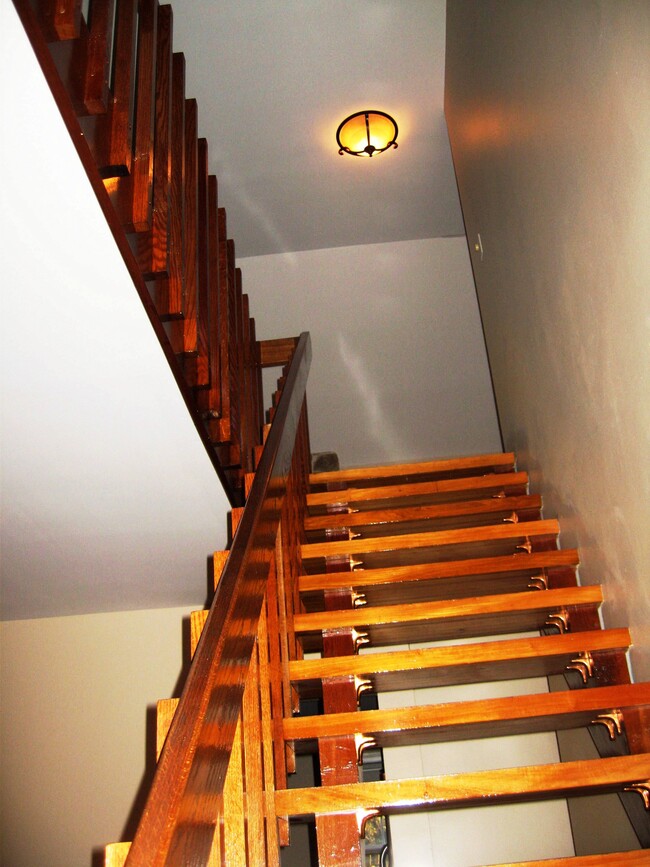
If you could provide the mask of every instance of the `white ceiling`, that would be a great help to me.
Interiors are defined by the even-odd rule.
[[[445,0],[221,0],[174,0],[174,47],[186,55],[186,94],[199,102],[199,133],[209,141],[210,169],[218,175],[220,201],[227,209],[229,230],[239,257],[312,249],[464,234],[443,112],[445,34]],[[349,114],[370,107],[391,113],[399,125],[398,148],[368,160],[339,155],[335,135],[339,123]]]

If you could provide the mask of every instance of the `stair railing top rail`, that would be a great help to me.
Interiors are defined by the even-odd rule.
[[[280,515],[304,401],[311,356],[310,334],[304,332],[298,341],[246,505],[225,566],[164,747],[146,806],[127,861],[128,867],[153,867],[165,864],[207,864],[218,815],[247,673],[255,640],[271,560],[274,555]]]

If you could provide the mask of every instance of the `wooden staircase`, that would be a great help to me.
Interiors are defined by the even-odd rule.
[[[601,587],[577,584],[578,552],[558,548],[558,522],[542,518],[540,498],[527,492],[527,475],[517,471],[512,453],[326,473],[291,482],[266,593],[214,833],[203,859],[185,860],[179,847],[155,864],[277,864],[290,840],[289,821],[315,819],[319,865],[360,865],[363,860],[366,822],[406,812],[517,803],[612,792],[620,794],[643,847],[634,851],[518,863],[607,867],[650,863],[650,684],[631,682],[626,660],[629,630],[600,628]],[[587,727],[602,731],[611,747],[602,758],[404,779],[364,780],[363,756],[377,749]],[[561,691],[388,708],[380,706],[383,692],[541,676],[564,675]],[[297,753],[316,755],[321,785],[290,788]],[[159,745],[163,741],[177,702],[166,701],[159,707]],[[192,619],[192,651],[196,649],[208,612],[197,612]],[[107,865],[121,864],[128,846],[107,849]],[[215,574],[219,574],[227,555],[215,554]],[[368,708],[368,695],[379,695],[379,707]],[[244,510],[235,510],[232,521],[238,526]]]

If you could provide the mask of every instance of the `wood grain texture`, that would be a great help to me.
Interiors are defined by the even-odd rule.
[[[507,540],[515,544],[522,544],[526,539],[541,536],[556,537],[559,533],[559,523],[555,518],[514,524],[503,524],[393,536],[381,536],[376,538],[347,540],[338,542],[322,542],[303,545],[301,549],[303,560],[336,556],[356,558],[373,553],[403,551],[420,548],[435,548],[441,546],[466,545],[475,543]]]
[[[259,362],[262,367],[266,367],[283,366],[289,362],[298,340],[298,337],[290,337],[267,340],[262,340],[258,342],[257,347]]]
[[[91,115],[106,112],[108,104],[109,77],[110,55],[114,7],[114,0],[94,0],[92,7],[92,17],[90,23],[87,50],[84,89],[84,106]]]
[[[203,610],[192,611],[190,615],[190,656],[193,657],[194,655],[209,613],[207,609]]]
[[[320,815],[316,817],[316,828],[319,864],[323,867],[358,867],[361,859],[361,848],[356,818],[354,814],[343,815]],[[325,786],[359,782],[356,745],[353,732],[335,736],[318,740],[318,751],[321,786]],[[323,710],[325,719],[331,714],[356,710],[358,702],[354,678],[350,676],[324,678],[322,683]],[[325,631],[323,635],[322,658],[354,656],[356,648],[352,629]],[[325,603],[330,615],[348,613],[339,609],[351,609],[353,604],[351,592],[334,592],[326,594]]]
[[[274,792],[276,788],[276,777],[274,765],[274,730],[272,718],[271,693],[271,673],[268,652],[269,634],[265,607],[263,606],[260,616],[258,636],[258,650],[260,681],[261,736],[263,752],[264,797],[266,841],[268,862],[272,864],[279,861],[278,823],[282,823],[288,835],[288,820],[284,817],[276,818],[274,814]],[[288,843],[288,838],[284,843]]]
[[[414,744],[443,742],[572,728],[588,725],[600,714],[615,708],[620,708],[625,716],[637,706],[650,707],[650,683],[640,683],[529,695],[490,699],[423,705],[385,710],[367,710],[313,717],[286,718],[283,723],[283,734],[286,739],[307,740],[359,733],[375,739],[380,747]]]
[[[58,38],[62,40],[73,39],[79,36],[81,25],[82,16],[81,9],[82,5],[81,0],[53,0],[46,4],[49,8],[49,16],[52,22],[52,27]]]
[[[543,574],[551,577],[553,570],[572,570],[580,562],[577,549],[562,549],[546,552],[520,553],[503,556],[474,558],[401,566],[357,570],[346,573],[322,573],[301,575],[299,585],[304,603],[316,608],[322,607],[322,597],[325,590],[343,586],[351,586],[358,592],[364,593],[369,603],[376,604],[419,599],[437,599],[487,594],[508,585],[515,589],[525,590],[532,576]]]
[[[129,867],[158,867],[165,864],[207,863],[219,821],[224,785],[250,659],[254,646],[271,558],[275,557],[275,537],[289,472],[304,472],[304,466],[294,459],[294,443],[304,419],[303,402],[311,352],[308,335],[303,335],[295,354],[252,489],[242,522],[216,593],[199,647],[194,658],[129,857]]]
[[[511,862],[498,865],[492,865],[492,867],[636,867],[642,865],[646,867],[650,862],[650,856],[647,850],[634,850],[625,852],[614,852],[603,854],[552,859],[518,862]]]
[[[391,509],[379,509],[353,513],[308,515],[305,520],[305,531],[312,531],[341,528],[352,529],[366,536],[394,530],[395,525],[410,525],[428,522],[457,522],[457,526],[467,526],[473,516],[476,520],[482,516],[484,522],[503,520],[521,512],[539,512],[541,508],[541,497],[537,495],[525,495],[519,497],[495,498]]]
[[[543,592],[535,591],[429,602],[411,603],[373,607],[368,605],[341,612],[327,611],[295,615],[295,629],[303,638],[306,649],[317,649],[321,645],[320,636],[324,629],[356,629],[361,632],[367,632],[372,646],[447,639],[452,638],[531,631],[543,628],[552,613],[580,606],[596,607],[602,602],[602,589],[597,585],[593,586],[555,589]]]
[[[104,867],[124,867],[131,844],[130,842],[121,842],[119,843],[112,843],[105,847]]]
[[[497,467],[501,470],[513,470],[515,466],[515,454],[510,453],[496,453],[458,458],[440,459],[429,461],[372,466],[309,474],[310,485],[328,484],[334,482],[345,482],[352,487],[355,482],[364,482],[375,479],[389,479],[407,476],[432,475],[459,472],[467,473],[471,470],[484,469],[492,473]]]
[[[234,867],[246,867],[247,863],[246,854],[246,837],[245,826],[246,812],[244,802],[244,784],[242,753],[242,721],[240,716],[233,741],[223,794],[223,812],[224,856],[225,864]]]
[[[242,731],[243,737],[245,802],[241,805],[245,820],[247,844],[247,863],[262,865],[266,863],[264,816],[265,810],[263,765],[262,752],[263,748],[260,703],[260,675],[257,643],[251,658],[242,709]]]
[[[98,165],[103,178],[127,175],[131,170],[134,102],[134,82],[135,70],[133,62],[135,46],[137,11],[137,0],[117,0],[115,22],[113,68],[113,82],[108,111],[100,126],[104,127],[103,135],[106,141],[106,151],[103,164]]]
[[[650,753],[640,755],[511,768],[463,774],[293,790],[275,792],[276,812],[299,816],[352,812],[360,806],[380,808],[385,813],[518,802],[622,790],[627,785],[650,777]]]
[[[586,651],[595,653],[624,650],[630,646],[630,636],[627,628],[580,633],[482,642],[473,644],[413,649],[329,659],[314,659],[295,661],[290,664],[290,678],[297,684],[311,687],[310,694],[323,677],[339,677],[354,675],[370,680],[377,690],[392,690],[525,677],[544,676],[554,673],[561,673],[573,658]]]
[[[373,503],[398,503],[410,500],[411,505],[421,502],[432,502],[473,497],[474,492],[491,492],[518,495],[527,493],[528,477],[526,473],[505,473],[473,477],[362,488],[350,488],[345,490],[310,493],[307,498],[307,504],[310,508],[315,507],[342,504],[353,504],[358,507],[368,507]]]
[[[159,699],[156,706],[156,759],[159,759],[178,704],[178,698]]]
[[[139,9],[137,43],[137,71],[135,101],[135,110],[134,149],[130,175],[132,190],[131,218],[128,229],[137,232],[150,232],[152,223],[154,155],[155,114],[156,104],[155,84],[156,80],[156,45],[158,4],[157,0],[140,0]]]
[[[183,313],[184,280],[185,276],[184,248],[185,203],[184,190],[185,156],[185,60],[182,54],[174,52],[172,56],[172,74],[170,115],[171,119],[170,158],[170,208],[168,258],[168,278],[159,286],[159,304],[163,319],[178,319]],[[172,336],[172,344],[176,353],[182,352],[182,329],[180,336],[177,328]]]
[[[199,368],[207,377],[207,369],[200,368],[197,364],[198,344],[198,318],[199,314],[198,293],[198,111],[196,99],[186,99],[184,107],[184,144],[183,195],[183,257],[184,265],[182,338],[183,342],[183,352],[191,357],[185,365],[189,381],[192,386],[207,384],[199,379]]]

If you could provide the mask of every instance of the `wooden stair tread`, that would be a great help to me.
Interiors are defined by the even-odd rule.
[[[295,614],[294,629],[301,637],[306,651],[320,647],[322,630],[352,628],[368,633],[372,646],[408,642],[441,640],[459,636],[476,636],[500,633],[530,631],[543,628],[551,612],[578,606],[595,606],[602,603],[602,591],[600,585],[562,588],[542,592],[538,591],[422,602],[373,607],[366,606],[345,610]]]
[[[425,557],[435,560],[452,559],[453,549],[466,548],[470,551],[479,547],[493,547],[496,554],[512,553],[514,549],[525,544],[529,539],[554,540],[559,533],[559,523],[555,518],[514,524],[510,523],[412,534],[303,544],[300,549],[303,561],[335,557],[363,558],[363,563],[371,567],[376,563],[380,565],[400,564]]]
[[[619,791],[630,785],[650,778],[650,753],[637,755],[542,765],[536,765],[412,779],[391,780],[275,791],[276,815],[302,816],[352,812],[360,808],[380,810],[384,813],[489,805]]]
[[[602,854],[578,856],[519,862],[513,862],[491,865],[491,867],[630,867],[640,865],[650,865],[650,855],[647,849],[635,850]]]
[[[376,604],[414,600],[435,599],[489,594],[503,585],[513,585],[513,589],[525,589],[531,578],[550,569],[573,568],[579,564],[577,549],[558,549],[549,551],[512,554],[494,557],[485,557],[370,569],[358,569],[352,572],[314,573],[299,576],[299,589],[304,603],[308,608],[321,606],[323,591],[349,587],[365,594],[368,601]]]
[[[419,503],[440,502],[467,499],[476,499],[474,492],[514,495],[522,495],[527,493],[528,475],[522,472],[516,472],[445,480],[361,488],[351,488],[335,491],[316,492],[307,494],[307,505],[309,509],[353,503],[360,508],[373,508],[373,503],[382,503],[382,509],[390,503],[415,505]]]
[[[511,452],[469,456],[460,458],[448,458],[425,461],[353,468],[309,474],[309,484],[314,485],[344,482],[350,485],[370,479],[388,479],[397,477],[427,474],[442,474],[450,472],[466,472],[470,470],[504,468],[512,469],[515,465],[515,454]]]
[[[462,701],[397,708],[287,718],[282,722],[285,740],[302,740],[360,734],[374,739],[380,748],[400,745],[445,742],[482,737],[490,737],[574,728],[591,724],[596,717],[615,708],[624,712],[629,707],[650,706],[650,683],[639,683],[520,696]]]
[[[356,676],[369,680],[376,690],[393,690],[548,675],[562,672],[569,663],[582,652],[608,652],[624,650],[629,647],[630,638],[628,629],[611,629],[538,637],[510,639],[466,644],[362,654],[353,656],[290,661],[289,677],[306,695],[318,688],[319,681],[325,678]]]
[[[348,513],[307,515],[303,524],[307,532],[345,528],[361,532],[364,536],[377,535],[389,529],[394,532],[403,525],[407,527],[437,523],[456,524],[460,527],[469,525],[470,521],[478,522],[491,520],[494,524],[511,516],[513,512],[539,512],[541,508],[541,497],[537,495],[512,496],[514,497],[480,499],[388,509],[378,509]]]

